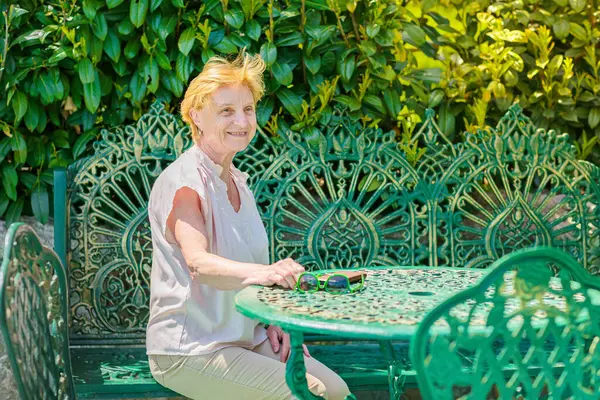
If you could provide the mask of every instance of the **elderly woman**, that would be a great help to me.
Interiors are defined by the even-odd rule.
[[[246,183],[245,175],[233,166],[232,161],[236,153],[246,148],[256,133],[256,104],[264,93],[262,76],[265,66],[261,58],[242,53],[234,62],[215,57],[207,62],[202,72],[191,82],[181,106],[182,117],[191,127],[194,145],[163,171],[153,187],[148,209],[152,232],[153,256],[151,279],[150,317],[147,329],[147,348],[152,374],[159,383],[185,396],[196,399],[214,398],[225,399],[288,399],[291,394],[285,382],[285,365],[290,349],[289,336],[276,326],[265,327],[237,313],[234,307],[234,297],[238,290],[250,284],[273,285],[294,288],[298,275],[305,269],[290,258],[269,264],[267,235],[258,213],[254,198]],[[349,392],[344,380],[309,355],[305,348],[308,384],[312,393],[331,399],[343,399]]]

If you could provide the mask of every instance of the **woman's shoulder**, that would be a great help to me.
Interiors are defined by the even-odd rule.
[[[155,196],[159,192],[163,194],[170,191],[176,192],[178,188],[185,186],[189,186],[197,190],[202,186],[202,180],[200,179],[198,166],[193,156],[191,156],[189,151],[186,151],[161,172],[154,183],[151,194],[151,198]]]

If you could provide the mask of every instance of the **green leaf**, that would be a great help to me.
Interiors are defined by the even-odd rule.
[[[221,40],[221,42],[214,46],[212,47],[219,52],[227,54],[231,54],[236,53],[238,52],[238,48],[232,42],[229,38],[226,37]]]
[[[402,105],[400,101],[399,94],[395,90],[391,89],[386,89],[383,94],[384,104],[388,112],[388,115],[394,119],[396,119],[402,108]]]
[[[95,36],[101,40],[105,40],[108,30],[107,22],[103,13],[99,13],[94,19],[94,21],[92,25],[92,30]]]
[[[17,6],[13,6],[10,8],[9,17],[9,23],[13,21],[15,19],[27,13],[29,13],[30,12],[26,10]],[[1,216],[1,212],[0,214]]]
[[[434,108],[438,106],[444,98],[444,91],[442,90],[434,90],[430,92],[428,102],[428,107],[430,108]]]
[[[38,104],[34,100],[28,102],[28,108],[24,118],[25,124],[29,131],[33,132],[38,125],[42,111]]]
[[[170,34],[174,33],[177,25],[177,16],[178,15],[174,14],[168,17],[164,17],[161,21],[158,28],[158,33],[162,40],[165,40]]]
[[[0,161],[1,163],[12,149],[11,142],[10,138],[6,137],[2,138],[4,139],[0,139]]]
[[[95,72],[95,79],[90,83],[83,84],[84,96],[84,102],[87,109],[90,113],[94,114],[98,108],[101,98],[101,89],[99,77],[97,72]]]
[[[184,0],[173,0],[171,1],[174,6],[178,8],[183,8],[185,7]]]
[[[140,73],[134,73],[130,81],[129,86],[129,90],[132,96],[131,99],[135,106],[136,105],[141,104],[142,100],[143,100],[145,95],[146,95],[147,85],[145,80]]]
[[[252,40],[256,41],[260,38],[261,32],[260,24],[255,20],[248,20],[246,24],[246,35],[252,39]]]
[[[244,15],[241,9],[229,9],[224,15],[225,21],[232,27],[236,29],[240,29],[242,26],[244,22]]]
[[[356,66],[356,61],[354,56],[349,56],[339,64],[339,71],[342,77],[342,80],[347,82],[351,79],[353,74],[354,74]]]
[[[291,69],[288,64],[280,64],[277,62],[275,62],[272,67],[272,71],[275,78],[280,84],[284,86],[288,86],[292,83],[293,79],[293,74]]]
[[[96,71],[91,61],[87,58],[82,58],[79,62],[77,66],[78,73],[81,81],[84,84],[90,83],[94,81]]]
[[[404,29],[402,36],[404,40],[418,47],[419,47],[426,43],[426,35],[423,29],[416,25],[408,24]]]
[[[181,53],[187,56],[193,47],[196,34],[195,28],[191,27],[185,30],[180,36],[178,43],[178,47]]]
[[[113,62],[118,63],[120,57],[121,51],[120,41],[116,34],[111,30],[107,34],[106,40],[104,42],[104,52],[110,57]]]
[[[2,184],[4,188],[5,192],[9,199],[15,201],[17,198],[17,193],[16,188],[18,181],[18,177],[15,169],[13,165],[9,164],[4,164],[1,169],[2,173]]]
[[[20,198],[19,200],[10,204],[5,215],[5,219],[6,227],[13,223],[19,221],[21,216],[24,204],[24,198]]]
[[[153,58],[149,62],[145,63],[144,68],[144,74],[146,81],[148,84],[148,91],[155,94],[159,87],[159,68],[157,60]],[[185,56],[179,54],[183,57]]]
[[[97,9],[94,0],[84,0],[83,3],[83,11],[86,17],[91,20],[95,18]]]
[[[452,136],[455,131],[455,116],[450,112],[449,108],[448,103],[443,103],[440,109],[438,124],[440,130],[448,136]]]
[[[148,0],[131,0],[130,7],[130,19],[134,26],[138,28],[144,24],[148,10]]]
[[[383,103],[379,97],[371,94],[364,97],[363,102],[371,106],[377,110],[383,113],[385,113],[385,111]]]
[[[153,12],[161,5],[162,1],[163,0],[151,0],[151,2],[150,11]]]
[[[46,147],[43,141],[38,138],[32,138],[28,144],[27,158],[27,162],[30,166],[34,167],[38,167],[42,165],[45,161],[46,155]]]
[[[277,97],[281,102],[288,111],[292,114],[298,115],[302,113],[302,97],[301,97],[289,89],[285,88],[280,88],[276,93]]]
[[[121,4],[124,0],[106,0],[107,7],[110,9],[114,8]]]
[[[119,33],[126,36],[132,33],[134,29],[135,29],[133,25],[128,19],[125,19],[119,23],[118,28],[117,28]]]
[[[9,204],[9,199],[8,199],[3,191],[0,191],[0,217],[1,219],[7,209]]]
[[[587,34],[586,29],[575,23],[570,23],[570,33],[577,39],[583,41],[587,41]]]
[[[272,65],[276,62],[277,58],[277,48],[273,43],[267,42],[262,45],[260,49],[260,54],[262,58],[265,62],[267,66],[271,66]]]
[[[124,52],[125,56],[129,59],[133,59],[138,53],[142,45],[140,40],[137,38],[131,38],[125,47]]]
[[[590,128],[594,129],[600,122],[600,107],[596,107],[591,109],[589,114],[588,117],[588,121]]]
[[[569,3],[572,9],[577,13],[583,11],[586,6],[587,2],[587,0],[569,0]]]
[[[557,38],[561,40],[566,38],[569,34],[570,29],[570,25],[568,21],[565,19],[561,18],[554,23],[552,28]]]
[[[28,172],[21,172],[19,175],[19,182],[25,186],[26,188],[31,190],[36,184],[38,181],[37,176],[32,173]]]
[[[380,29],[381,28],[379,24],[375,23],[370,23],[367,25],[366,32],[368,37],[373,38],[379,33]]]
[[[191,57],[187,57],[180,53],[178,56],[176,63],[176,74],[179,80],[185,83],[187,83],[192,72],[194,67],[193,58]]]
[[[52,133],[52,141],[55,145],[56,147],[63,148],[70,148],[69,137],[69,135],[67,131],[60,129],[56,130]]]
[[[15,164],[24,164],[27,159],[27,144],[23,136],[17,131],[15,131],[11,140],[11,146],[13,151],[14,159]]]
[[[356,98],[344,95],[339,95],[334,98],[334,100],[349,107],[350,111],[356,111],[360,109],[362,105],[360,101]]]
[[[313,74],[317,74],[318,73],[320,68],[321,68],[321,59],[320,55],[316,54],[311,55],[313,56],[305,56],[304,58],[304,62],[309,71]]]
[[[64,59],[68,57],[67,50],[61,47],[56,49],[53,54],[48,60],[48,64],[55,64]]]
[[[159,51],[157,51],[154,55],[158,64],[162,69],[167,70],[171,70],[172,68],[170,64],[170,62],[167,56],[163,53]]]
[[[304,40],[303,36],[301,32],[293,32],[276,40],[275,43],[277,47],[292,46],[294,46],[300,44],[304,42]]]
[[[28,107],[28,103],[27,96],[22,92],[18,91],[12,98],[12,105],[15,116],[15,125],[18,125],[18,122],[22,119],[26,112]]]
[[[22,47],[27,47],[32,45],[39,44],[43,43],[45,39],[51,31],[46,31],[42,29],[37,29],[32,31],[26,32],[21,35],[14,40],[10,46],[11,47],[17,44],[21,44]]]
[[[44,224],[48,222],[49,214],[49,198],[47,190],[44,184],[38,184],[34,189],[31,195],[31,205],[34,215],[38,221]]]
[[[184,89],[183,84],[176,76],[173,72],[169,71],[165,71],[164,73],[161,73],[160,80],[164,87],[168,90],[172,92],[176,97],[180,97],[182,94]]]
[[[73,154],[74,158],[78,158],[85,152],[87,144],[92,140],[96,138],[97,134],[97,130],[90,130],[79,136],[76,141],[73,147]]]
[[[42,102],[43,105],[48,105],[54,101],[54,95],[56,91],[56,86],[51,77],[46,73],[42,72],[38,75],[37,84]]]
[[[269,120],[273,111],[274,106],[274,102],[273,97],[267,97],[266,99],[261,101],[257,107],[257,121],[260,126],[265,126]]]

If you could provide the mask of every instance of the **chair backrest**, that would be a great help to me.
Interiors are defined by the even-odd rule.
[[[67,289],[65,271],[56,254],[50,249],[42,245],[38,237],[31,227],[21,223],[11,224],[5,239],[4,257],[0,269],[0,326],[18,389],[23,399],[74,399],[74,394],[68,345]]]
[[[411,344],[411,357],[422,397],[428,400],[506,398],[538,399],[546,395],[553,399],[593,399],[600,393],[600,381],[596,378],[600,370],[600,278],[590,275],[569,255],[557,249],[542,247],[519,251],[504,257],[492,265],[492,270],[477,285],[450,298],[430,312],[422,321]]]
[[[335,111],[327,123],[319,125],[322,139],[313,145],[297,132],[278,138],[259,131],[248,149],[236,157],[236,165],[247,174],[269,237],[271,260],[292,257],[311,269],[362,267],[376,265],[413,265],[485,267],[509,251],[540,243],[568,250],[588,271],[600,272],[600,256],[592,250],[600,241],[600,168],[576,159],[567,136],[536,129],[517,107],[512,109],[494,130],[469,135],[462,144],[450,144],[435,122],[432,111],[409,143],[399,144],[394,131],[384,133],[380,129],[368,128],[342,111]],[[78,343],[143,343],[148,313],[151,243],[146,203],[154,180],[166,166],[191,145],[189,129],[157,103],[134,125],[102,131],[102,139],[94,145],[95,155],[70,167],[68,193],[69,230],[67,255],[72,321],[71,338]],[[416,147],[422,153],[420,158],[407,157],[405,150]]]

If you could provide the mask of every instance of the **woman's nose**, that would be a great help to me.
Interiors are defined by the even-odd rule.
[[[236,111],[234,123],[241,128],[245,128],[248,124],[248,119],[244,112],[242,111],[238,111],[237,113]]]

